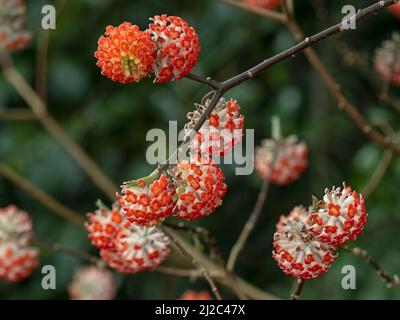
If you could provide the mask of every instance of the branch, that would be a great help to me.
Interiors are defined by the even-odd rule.
[[[218,89],[220,87],[220,83],[219,82],[212,79],[210,77],[204,78],[200,76],[190,73],[185,76],[185,77],[193,81],[203,84],[207,85],[214,89]]]
[[[101,259],[88,253],[73,249],[67,248],[57,243],[53,243],[35,238],[33,242],[36,245],[56,252],[60,252],[68,255],[76,257],[83,260],[88,261],[88,262],[96,265],[100,265],[103,263]]]
[[[153,271],[169,275],[180,277],[198,278],[203,276],[203,274],[201,270],[193,269],[181,269],[170,267],[160,266],[153,270]],[[214,270],[210,270],[210,275],[214,278],[219,278],[224,277],[224,274],[219,272],[215,272]]]
[[[0,118],[1,120],[12,121],[33,121],[37,120],[37,117],[29,110],[22,108],[13,108],[9,109],[0,109]]]
[[[81,214],[66,207],[59,202],[25,179],[21,176],[14,172],[11,168],[0,162],[0,175],[7,179],[24,191],[29,194],[61,217],[77,225],[83,226],[85,219]]]
[[[300,296],[304,287],[305,280],[298,278],[296,282],[296,286],[294,291],[292,295],[291,296],[291,300],[300,300]]]
[[[351,248],[347,246],[343,246],[342,248],[347,251],[351,253],[364,259],[366,263],[370,265],[377,273],[386,283],[389,288],[396,288],[400,287],[400,278],[396,275],[392,276],[388,275],[378,263],[369,255],[367,251],[364,250],[357,247],[353,248]]]
[[[227,271],[233,271],[235,266],[236,261],[239,254],[243,248],[255,225],[258,219],[267,196],[270,184],[269,181],[264,180],[258,196],[256,204],[238,239],[232,248],[228,259],[227,266]]]
[[[184,248],[181,244],[166,227],[162,226],[161,227],[162,231],[169,237],[176,247],[180,253],[196,267],[196,269],[200,270],[206,280],[209,284],[212,291],[217,299],[218,300],[222,300],[222,298],[216,285],[209,272],[206,268],[199,264],[199,262],[195,259],[191,253]]]

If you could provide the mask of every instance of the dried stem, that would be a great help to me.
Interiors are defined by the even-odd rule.
[[[300,296],[304,287],[305,280],[303,279],[297,279],[297,280],[296,284],[295,289],[291,296],[291,300],[300,300]]]
[[[270,184],[269,181],[264,180],[258,196],[256,204],[238,239],[232,248],[228,259],[227,266],[227,270],[231,272],[234,270],[235,264],[239,254],[243,248],[247,240],[255,226],[261,212],[263,206],[267,197],[268,192]]]
[[[72,249],[65,247],[60,244],[56,243],[53,243],[48,241],[35,238],[33,242],[36,245],[56,252],[60,252],[68,255],[73,256],[86,261],[93,264],[98,265],[98,266],[102,264],[102,260],[99,258],[93,255],[78,250]]]
[[[212,291],[217,299],[218,300],[222,300],[222,298],[217,287],[208,270],[197,261],[194,256],[181,245],[180,241],[178,241],[168,229],[167,227],[160,226],[163,231],[171,240],[180,253],[196,267],[196,269],[200,270],[206,280],[209,284]]]
[[[361,249],[357,247],[351,248],[347,246],[343,246],[342,248],[347,251],[351,253],[364,259],[366,263],[370,265],[377,273],[386,283],[389,288],[396,288],[400,287],[400,279],[397,275],[391,276],[385,272],[381,266],[376,262],[376,260],[371,257],[366,250]]]
[[[63,218],[75,224],[82,226],[85,220],[81,214],[66,207],[52,197],[50,196],[15,172],[9,167],[3,163],[0,162],[0,176],[2,176],[10,181],[18,187],[26,192],[36,199],[44,205]]]

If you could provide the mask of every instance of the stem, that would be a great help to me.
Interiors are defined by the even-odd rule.
[[[201,270],[193,269],[181,269],[170,267],[159,266],[153,271],[169,275],[180,277],[185,277],[196,278],[204,276]],[[214,272],[215,271],[210,271],[210,275],[215,278],[224,276],[222,273]]]
[[[377,273],[386,283],[389,288],[395,288],[400,287],[400,279],[397,275],[391,276],[385,272],[381,266],[369,255],[367,251],[357,247],[353,248],[346,246],[341,247],[348,252],[349,252],[364,259],[366,263],[370,265]]]
[[[37,118],[31,111],[24,108],[11,108],[9,109],[0,109],[0,119],[8,121],[33,121],[37,120]]]
[[[0,162],[0,175],[7,179],[24,191],[29,194],[61,217],[75,224],[80,226],[84,223],[85,219],[81,214],[66,207],[52,197],[50,196],[15,172],[9,167],[3,163]]]
[[[210,78],[204,78],[200,76],[190,73],[185,76],[185,77],[193,81],[203,84],[207,85],[214,89],[218,89],[220,87],[220,83],[217,81],[213,80]]]
[[[295,289],[291,296],[291,300],[300,300],[300,296],[304,287],[305,280],[303,279],[297,279],[297,281]]]
[[[227,266],[227,270],[231,272],[234,270],[235,264],[239,254],[242,250],[256,223],[258,219],[267,196],[270,184],[269,181],[264,180],[258,196],[256,204],[238,239],[232,248],[228,259]]]
[[[222,298],[216,285],[209,272],[206,268],[199,264],[199,262],[195,259],[191,253],[184,248],[181,244],[166,227],[161,226],[162,231],[169,237],[176,247],[180,253],[196,267],[196,269],[200,270],[206,280],[209,284],[212,291],[217,299],[218,300],[222,300]]]
[[[72,249],[65,247],[60,244],[56,243],[52,243],[48,241],[42,240],[36,238],[33,240],[33,244],[56,252],[60,252],[68,255],[73,256],[78,258],[89,262],[96,265],[100,265],[103,261],[99,258],[90,254],[78,250]]]

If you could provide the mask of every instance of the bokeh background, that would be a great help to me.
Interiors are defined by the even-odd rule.
[[[168,129],[168,120],[177,120],[182,128],[187,114],[207,91],[206,87],[185,79],[175,83],[154,85],[149,78],[137,84],[120,85],[101,76],[93,54],[97,46],[97,40],[107,25],[130,21],[144,28],[150,16],[163,13],[182,16],[196,28],[201,40],[201,54],[194,73],[223,80],[295,44],[286,27],[213,0],[148,0],[144,1],[112,0],[69,0],[58,17],[57,28],[50,34],[48,99],[50,112],[116,183],[148,174],[153,168],[146,163],[145,152],[150,143],[145,140],[147,131],[153,128]],[[342,111],[303,56],[299,56],[277,65],[260,76],[230,91],[227,96],[237,99],[246,118],[246,128],[255,129],[256,144],[269,135],[271,115],[280,115],[284,134],[296,134],[308,143],[310,150],[310,167],[300,180],[286,187],[272,187],[259,222],[238,261],[236,273],[259,287],[282,298],[288,298],[293,281],[282,273],[271,256],[274,229],[279,216],[299,204],[310,204],[312,195],[321,196],[325,188],[345,182],[362,191],[384,152],[366,139]],[[37,122],[8,122],[0,120],[0,159],[64,204],[82,213],[93,210],[96,199],[100,198],[107,202],[107,197],[96,187],[59,143]],[[372,123],[388,123],[399,130],[399,112],[381,104],[374,93],[383,85],[371,68],[374,49],[399,28],[399,22],[386,11],[357,25],[357,30],[336,36],[317,45],[316,49],[349,98]],[[394,158],[382,182],[367,202],[369,218],[364,234],[353,244],[368,250],[390,274],[400,272],[400,203],[399,196],[400,174],[400,158]],[[400,289],[388,289],[375,272],[360,259],[343,252],[326,275],[306,283],[302,297],[309,299],[400,299]],[[253,207],[262,182],[255,172],[249,176],[234,176],[234,166],[223,166],[229,189],[222,206],[211,216],[199,220],[196,224],[208,228],[216,238],[225,258]],[[85,231],[61,219],[5,179],[0,178],[0,207],[13,203],[31,213],[37,237],[89,252],[97,253],[88,240]],[[57,272],[57,290],[42,290],[40,268],[28,279],[16,284],[0,283],[0,298],[9,299],[17,298],[58,299],[68,298],[67,287],[75,269],[87,263],[76,258],[43,250],[40,263],[55,265]],[[187,289],[208,289],[206,281],[172,277],[152,272],[128,276],[115,275],[119,283],[118,298],[139,299],[177,299]],[[346,4],[353,4],[358,8],[375,1],[336,1],[318,1],[327,7],[327,16],[317,14],[312,1],[296,1],[297,17],[306,34],[313,34],[341,19],[341,7]],[[35,48],[40,34],[41,8],[50,1],[28,0],[29,28],[35,32],[35,42],[29,49],[14,56],[17,68],[33,83],[35,75]],[[25,107],[24,103],[0,73],[0,108]],[[342,267],[348,264],[355,265],[357,272],[357,290],[341,289]],[[179,258],[173,255],[166,264],[179,263]],[[400,91],[393,87],[390,94],[400,96]],[[230,293],[223,290],[224,297],[233,297]]]

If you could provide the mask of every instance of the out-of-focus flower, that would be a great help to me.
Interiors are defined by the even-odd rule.
[[[149,26],[149,32],[151,33],[156,52],[153,70],[155,74],[155,82],[159,83],[163,82],[179,80],[193,69],[197,61],[200,49],[198,36],[194,28],[188,25],[186,21],[179,17],[173,16],[168,16],[164,14],[155,16],[149,20],[153,21]]]
[[[111,300],[115,298],[116,294],[117,287],[114,279],[110,271],[93,266],[81,268],[74,272],[73,280],[68,289],[69,293],[71,299],[76,300]]]
[[[98,48],[94,55],[98,59],[97,66],[101,68],[101,73],[114,81],[122,83],[128,83],[137,82],[150,73],[153,65],[154,57],[154,45],[151,39],[150,33],[146,31],[140,31],[139,27],[128,22],[124,22],[117,27],[111,26],[107,26],[105,36],[101,36],[98,42]]]
[[[272,10],[278,8],[281,4],[282,0],[244,0],[246,4],[253,6],[259,7],[261,8],[268,9]]]
[[[400,20],[400,3],[398,3],[393,5],[392,5],[388,7],[388,9],[396,18]]]
[[[191,290],[188,290],[184,292],[180,300],[212,300],[211,296],[210,295],[207,291],[201,291],[199,292]]]
[[[379,76],[385,81],[389,81],[398,86],[400,86],[400,35],[396,35],[390,40],[383,41],[382,46],[376,49],[373,60],[375,69]]]
[[[298,141],[296,136],[290,136],[278,141],[271,139],[267,139],[263,140],[261,146],[257,147],[255,153],[255,168],[259,175],[265,180],[271,181],[271,183],[278,185],[286,185],[298,179],[308,166],[308,149],[306,144]]]
[[[0,0],[0,49],[4,49],[11,52],[24,49],[24,48],[28,47],[32,39],[32,35],[31,32],[24,30],[26,18],[26,7],[24,1],[20,0]]]
[[[35,270],[39,263],[38,258],[38,252],[35,248],[23,246],[20,246],[14,242],[0,243],[0,280],[4,280],[10,282],[16,282],[24,279],[31,275],[31,273]]]
[[[30,244],[33,238],[33,227],[32,222],[29,216],[26,212],[21,210],[14,205],[10,205],[4,208],[0,208],[0,243],[9,242],[13,242],[20,246],[24,246]]]

